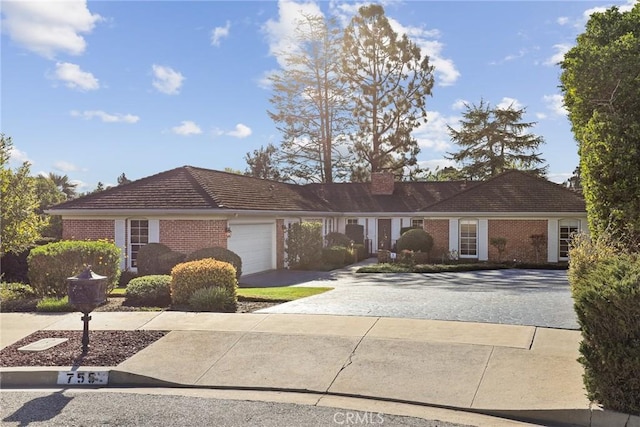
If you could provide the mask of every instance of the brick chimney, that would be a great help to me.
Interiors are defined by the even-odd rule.
[[[371,174],[371,191],[372,195],[389,195],[393,194],[394,188],[394,177],[393,173],[389,172],[375,172]]]

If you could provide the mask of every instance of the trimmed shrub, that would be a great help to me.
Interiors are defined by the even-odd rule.
[[[404,249],[397,256],[397,262],[398,262],[402,264],[412,266],[415,264],[414,259],[414,252],[410,250]]]
[[[640,415],[640,382],[637,377],[640,370],[640,254],[624,254],[613,255],[605,259],[600,258],[594,266],[586,269],[586,273],[573,276],[571,285],[575,308],[583,337],[580,347],[581,356],[578,360],[583,366],[585,371],[583,377],[588,398],[601,404],[606,408],[625,413]]]
[[[573,237],[569,253],[569,264],[568,277],[572,287],[579,286],[590,270],[596,266],[599,261],[612,258],[623,250],[606,235],[602,235],[596,239],[591,239],[590,236],[584,233],[576,233]]]
[[[171,295],[170,290],[171,276],[167,275],[152,275],[133,278],[127,286],[125,303],[128,305],[140,306],[163,307],[167,306],[171,304]]]
[[[118,283],[118,287],[122,288],[127,286],[133,278],[140,277],[141,276],[137,273],[129,270],[126,270],[121,272]]]
[[[341,267],[345,265],[345,261],[347,253],[347,248],[343,246],[331,246],[333,247],[322,248],[322,259],[324,263],[332,267]]]
[[[236,278],[239,280],[242,274],[242,262],[241,257],[232,251],[222,247],[211,247],[200,249],[188,255],[184,261],[188,262],[203,259],[210,258],[229,263],[236,269]]]
[[[352,244],[352,240],[345,234],[337,232],[329,232],[325,237],[325,241],[327,242],[326,247],[332,247],[337,246],[348,247]]]
[[[322,259],[322,249],[323,245],[322,230],[322,222],[305,222],[301,223],[293,223],[288,226],[286,244],[287,262],[290,268],[295,269],[310,269],[319,267]]]
[[[22,299],[32,298],[36,296],[34,291],[32,287],[28,285],[22,283],[16,282],[0,282],[0,300],[3,304],[8,301]]]
[[[138,273],[141,276],[154,275],[161,274],[160,271],[159,257],[164,254],[171,252],[171,249],[167,246],[161,243],[148,243],[139,249],[136,260]]]
[[[165,253],[159,256],[158,261],[158,271],[157,275],[170,275],[171,270],[177,265],[185,261],[186,255],[182,253],[174,251],[170,251],[172,252]]]
[[[382,249],[377,252],[378,264],[390,263],[391,261],[391,252],[387,250],[382,250]]]
[[[235,312],[237,308],[237,298],[235,293],[226,288],[214,287],[207,287],[195,291],[189,299],[189,305],[194,309],[198,311],[213,312]]]
[[[366,253],[366,249],[364,245],[365,244],[355,244],[354,243],[353,248],[355,252],[355,262],[358,262],[365,259],[368,254]]]
[[[360,244],[364,245],[364,226],[359,224],[346,224],[345,229],[345,235],[352,241],[356,244]]]
[[[50,297],[46,297],[42,299],[37,303],[36,310],[39,312],[71,312],[78,311],[73,305],[69,303],[67,295],[62,298]]]
[[[31,285],[38,296],[47,296],[62,297],[67,295],[68,289],[67,278],[78,274],[83,271],[86,265],[90,265],[92,270],[97,274],[107,276],[107,294],[117,285],[120,274],[120,250],[113,242],[105,240],[97,241],[63,241],[49,244],[32,249],[28,257],[29,277]]]
[[[416,252],[430,252],[433,246],[433,240],[432,236],[422,229],[411,229],[401,235],[397,242],[397,251],[401,252],[404,250],[408,250]]]
[[[191,296],[196,290],[208,287],[219,287],[226,288],[235,295],[238,281],[237,281],[235,268],[229,263],[209,258],[200,260],[187,262],[179,264],[172,269],[171,276],[171,296],[173,304],[187,304]]]
[[[426,264],[430,262],[430,255],[429,253],[419,252],[414,252],[413,255],[413,260],[414,264],[418,265],[422,264]]]

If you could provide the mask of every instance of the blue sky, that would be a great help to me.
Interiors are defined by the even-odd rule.
[[[300,11],[337,16],[346,23],[363,3],[338,1],[310,2],[284,0],[278,1],[152,1],[2,1],[2,11],[0,131],[14,139],[13,164],[30,161],[33,174],[53,172],[68,175],[82,192],[95,188],[98,181],[112,186],[123,171],[132,180],[184,165],[222,170],[227,167],[245,171],[245,154],[269,143],[280,144],[281,137],[267,114],[271,92],[266,77],[280,67],[277,53],[291,34]],[[414,132],[422,149],[418,160],[427,167],[446,166],[445,153],[453,150],[446,125],[457,127],[464,102],[479,104],[481,98],[493,105],[511,105],[527,108],[525,120],[538,122],[531,132],[546,138],[541,150],[549,166],[549,180],[564,182],[578,164],[577,147],[562,105],[559,87],[560,68],[556,64],[581,33],[590,13],[614,5],[630,9],[632,1],[605,1],[384,1],[385,11],[397,32],[406,32],[429,56],[437,78],[432,97],[427,99],[428,123]]]

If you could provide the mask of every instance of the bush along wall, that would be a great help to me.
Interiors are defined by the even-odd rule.
[[[232,264],[210,258],[182,263],[175,266],[171,273],[171,297],[173,304],[188,304],[191,297],[197,290],[210,287],[218,287],[227,289],[235,298],[237,285],[236,271]]]
[[[29,278],[31,285],[38,296],[63,297],[67,295],[68,289],[67,278],[81,273],[86,265],[90,265],[93,272],[100,275],[107,276],[107,292],[111,291],[117,285],[120,274],[119,264],[120,260],[120,250],[113,242],[104,240],[96,241],[63,241],[49,244],[32,249],[27,259],[29,272]]]
[[[584,368],[584,382],[589,398],[609,409],[640,416],[640,254],[616,254],[600,260],[587,270],[570,276],[574,304],[583,337],[580,347],[580,362]]]

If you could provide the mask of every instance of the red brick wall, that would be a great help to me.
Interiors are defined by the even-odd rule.
[[[226,236],[227,220],[159,220],[160,242],[168,246],[173,250],[186,254],[202,248],[218,246],[227,248],[227,238]]]
[[[436,262],[441,259],[443,254],[449,254],[449,219],[425,219],[423,225],[424,230],[432,236],[434,240],[434,245],[431,254],[431,258]]]
[[[371,174],[371,193],[374,195],[389,195],[393,194],[394,188],[394,175],[389,172],[376,172]]]
[[[276,222],[276,269],[284,269],[284,260],[285,238],[285,234],[283,229],[284,223],[284,219],[277,219]]]
[[[531,262],[536,262],[535,252],[531,242],[530,236],[534,234],[544,234],[548,240],[547,220],[488,220],[488,252],[489,260],[494,261],[498,261],[498,250],[490,243],[492,237],[502,237],[506,238],[506,250],[502,257],[502,261],[509,260],[513,260]],[[537,261],[542,263],[547,261],[547,246],[546,244],[541,248]]]
[[[115,240],[115,220],[95,219],[89,219],[85,220],[81,219],[63,219],[62,224],[63,229],[62,234],[62,238],[66,240],[87,240],[108,239]]]

